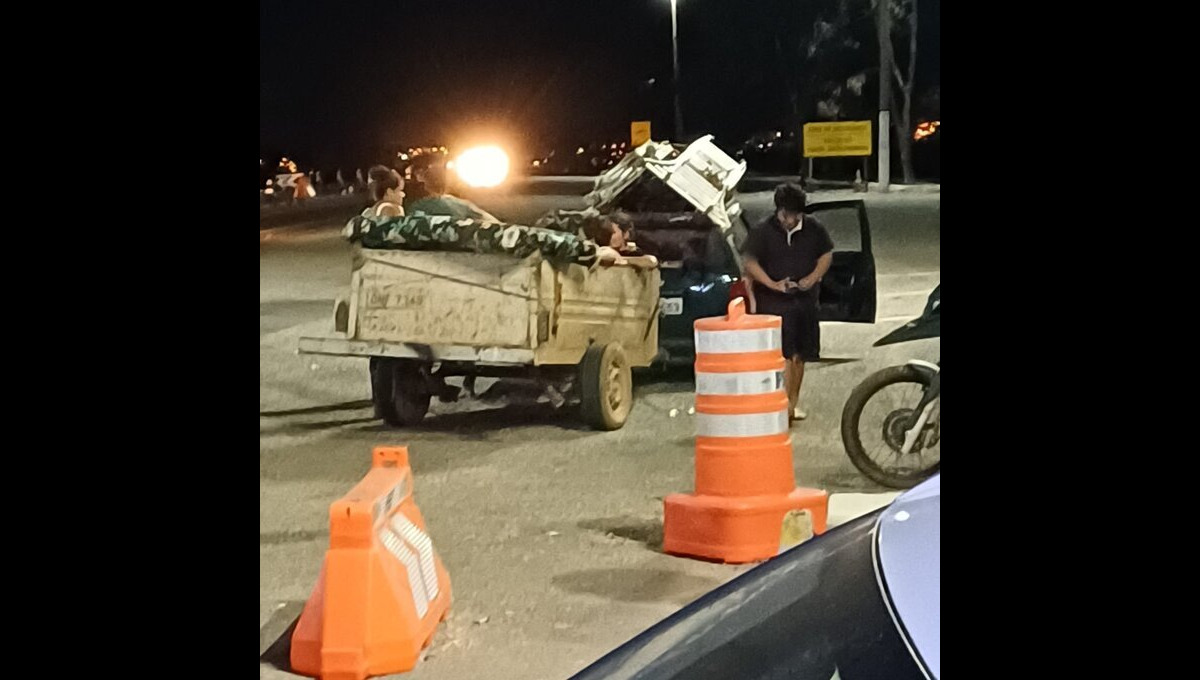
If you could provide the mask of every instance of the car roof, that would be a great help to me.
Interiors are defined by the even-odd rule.
[[[940,473],[900,496],[880,515],[877,529],[876,550],[877,574],[891,612],[908,645],[929,675],[935,679],[940,677]]]

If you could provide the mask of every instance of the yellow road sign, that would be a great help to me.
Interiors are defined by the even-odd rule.
[[[870,156],[872,152],[871,121],[853,121],[849,122],[834,122],[808,123],[803,126],[803,137],[804,157]]]
[[[650,121],[635,121],[631,123],[631,141],[634,148],[638,147],[651,139],[651,125]]]

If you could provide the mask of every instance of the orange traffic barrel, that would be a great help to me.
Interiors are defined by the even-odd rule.
[[[292,637],[290,660],[294,672],[330,680],[362,680],[368,676],[406,672],[416,667],[422,649],[430,644],[439,622],[447,616],[451,594],[449,577],[427,534],[425,522],[413,499],[413,478],[406,447],[375,447],[371,469],[362,481],[330,508],[330,546],[314,589],[301,614]]]
[[[696,421],[695,494],[673,494],[664,500],[664,552],[730,562],[748,562],[766,559],[779,553],[785,517],[790,511],[808,510],[816,534],[825,531],[828,495],[824,490],[796,488],[788,414],[788,401],[784,386],[780,316],[746,314],[743,298],[730,302],[727,316],[696,320],[695,325]]]

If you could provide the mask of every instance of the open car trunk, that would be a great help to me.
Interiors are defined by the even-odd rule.
[[[708,216],[695,210],[687,212],[632,212],[635,240],[639,248],[659,259],[661,279],[660,300],[660,356],[668,362],[690,362],[693,355],[693,323],[697,319],[725,314],[732,287],[739,278],[740,264],[731,243],[734,231],[722,232]]]

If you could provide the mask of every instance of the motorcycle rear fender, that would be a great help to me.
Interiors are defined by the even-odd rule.
[[[907,365],[912,367],[927,377],[932,378],[940,372],[940,366],[930,362],[915,359],[907,361]]]

